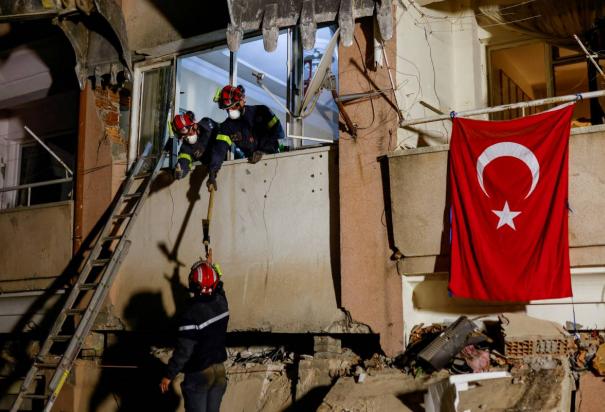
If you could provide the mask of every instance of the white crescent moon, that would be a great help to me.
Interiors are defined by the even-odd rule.
[[[512,142],[502,142],[490,146],[485,149],[477,159],[477,177],[481,188],[486,195],[489,196],[484,187],[483,174],[485,167],[492,161],[498,158],[507,156],[517,158],[526,164],[532,175],[532,182],[529,191],[525,197],[525,199],[529,197],[534,190],[539,180],[540,165],[537,159],[533,152],[526,147],[520,144]]]

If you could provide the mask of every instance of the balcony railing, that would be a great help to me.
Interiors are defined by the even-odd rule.
[[[60,184],[71,182],[73,181],[73,177],[67,177],[65,178],[52,180],[41,182],[32,183],[2,188],[0,188],[0,194],[8,192],[25,190],[27,194],[24,199],[26,199],[25,204],[19,205],[20,206],[27,207],[31,206],[32,194],[32,189],[34,188],[45,187]],[[42,202],[38,204],[47,203],[52,203],[52,201],[48,202]],[[68,199],[60,199],[56,201],[62,201]],[[3,205],[4,209],[8,206]],[[68,198],[72,197],[70,195]]]

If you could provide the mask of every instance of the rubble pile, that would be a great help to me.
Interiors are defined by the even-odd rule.
[[[223,403],[226,410],[259,411],[369,411],[452,410],[570,411],[572,403],[572,391],[577,389],[575,411],[587,412],[588,399],[594,394],[597,383],[586,379],[587,374],[605,374],[605,335],[595,332],[570,333],[558,324],[517,313],[504,313],[497,317],[469,319],[463,316],[448,324],[418,325],[412,329],[406,352],[393,359],[378,353],[364,360],[347,347],[343,347],[340,340],[329,336],[314,336],[313,355],[292,352],[283,347],[261,346],[230,348],[227,369],[229,384]]]
[[[574,342],[574,350],[570,358],[572,369],[577,372],[587,371],[591,371],[601,376],[605,376],[605,333],[594,331],[588,332],[576,332]]]

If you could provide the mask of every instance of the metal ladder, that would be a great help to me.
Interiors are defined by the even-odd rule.
[[[162,166],[166,153],[162,151],[161,156],[150,156],[152,143],[148,143],[143,153],[132,168],[111,208],[110,214],[95,244],[83,265],[77,280],[74,284],[40,351],[26,376],[10,412],[17,412],[25,399],[44,401],[44,411],[50,411],[71,370],[74,363],[103,303],[123,259],[127,253],[130,243],[128,235],[150,189],[150,185]],[[50,383],[45,386],[45,394],[35,394],[36,379],[44,378],[44,371],[54,370]],[[58,342],[69,342],[62,356],[57,356],[51,360],[50,349]],[[73,334],[62,331],[67,319],[72,319],[77,325]],[[157,160],[151,171],[143,170],[144,165],[151,159]],[[92,292],[92,296],[84,309],[77,308],[79,302],[82,306],[82,299],[89,297],[88,292]],[[79,314],[82,318],[77,322]],[[136,185],[137,180],[142,183]]]

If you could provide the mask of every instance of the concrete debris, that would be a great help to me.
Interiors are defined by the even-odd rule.
[[[596,352],[596,354],[593,359],[592,364],[597,373],[602,376],[605,376],[605,344],[601,344]]]
[[[365,369],[371,373],[378,372],[386,368],[392,367],[393,361],[389,358],[383,355],[378,354],[374,354],[370,359],[363,361]]]
[[[505,384],[509,383],[511,375],[507,372],[485,372],[485,373],[454,375],[448,378],[432,384],[428,387],[428,391],[425,395],[425,408],[426,412],[436,412],[447,411],[456,412],[458,404],[460,403],[462,393],[487,384],[493,384],[495,380],[501,381]],[[493,409],[493,405],[489,406]]]
[[[314,336],[314,347],[315,357],[322,358],[328,358],[341,354],[342,349],[341,346],[341,340],[333,338],[329,336]]]
[[[598,351],[603,343],[605,343],[605,337],[596,331],[585,331],[581,332],[575,332],[574,337],[575,349],[570,356],[570,362],[573,371],[578,373],[589,370],[591,369],[600,374],[599,369],[601,369],[605,373],[605,367],[602,366],[599,368],[598,364],[597,355]],[[605,358],[605,356],[601,355],[601,359]]]
[[[537,356],[531,357],[524,358],[524,363],[529,366],[530,369],[536,372],[543,370],[552,370],[557,368],[561,366],[561,361],[555,358],[548,356]]]
[[[360,365],[356,366],[354,375],[356,383],[362,383],[364,382],[367,375],[365,371]]]
[[[317,410],[319,412],[338,412],[349,411],[380,412],[384,411],[395,412],[408,412],[412,410],[422,410],[423,392],[427,390],[429,384],[448,377],[446,371],[437,372],[432,377],[414,378],[394,368],[389,368],[372,375],[368,374],[362,384],[358,384],[353,377],[342,377],[337,381],[324,398]]]
[[[266,363],[268,364],[251,363],[249,364],[232,364],[227,369],[228,382],[227,389],[223,399],[221,409],[231,411],[242,411],[251,412],[255,411],[274,412],[285,410],[292,402],[291,381],[287,374],[285,364]]]
[[[465,361],[468,366],[472,369],[474,373],[485,372],[489,371],[490,363],[490,352],[486,350],[477,349],[474,345],[468,345],[463,348],[460,354]]]
[[[229,348],[229,361],[231,364],[252,363],[258,363],[265,364],[269,362],[277,362],[292,363],[295,355],[291,352],[286,352],[283,346],[278,347],[262,346],[255,346],[257,347],[237,348]]]
[[[502,330],[505,340],[504,355],[510,359],[521,359],[526,356],[541,355],[567,356],[573,350],[573,339],[562,326],[550,321],[534,318],[521,313],[505,313],[499,316],[501,323]]]

